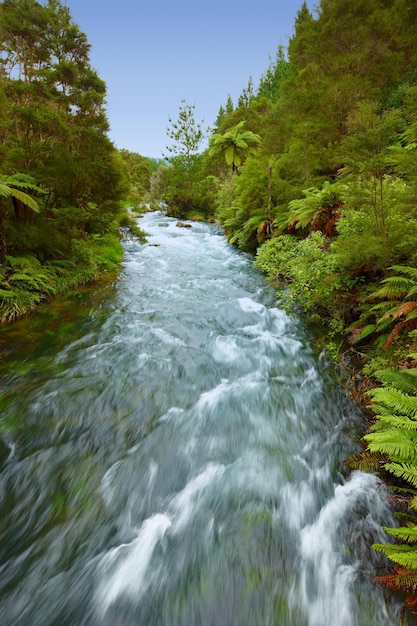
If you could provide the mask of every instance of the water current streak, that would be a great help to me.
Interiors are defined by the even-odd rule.
[[[382,591],[371,582],[377,565],[369,545],[383,539],[379,526],[390,521],[384,491],[373,476],[357,472],[346,478],[342,461],[358,447],[355,441],[363,418],[334,381],[324,361],[315,354],[303,326],[282,311],[249,256],[232,249],[216,226],[201,224],[179,229],[173,220],[150,213],[140,223],[150,235],[148,245],[127,241],[123,270],[114,286],[81,290],[64,308],[57,302],[3,334],[4,356],[1,374],[5,392],[1,489],[3,518],[1,531],[2,623],[25,626],[73,625],[90,626],[392,626],[398,619],[398,606],[386,608]],[[58,323],[52,313],[60,309]]]

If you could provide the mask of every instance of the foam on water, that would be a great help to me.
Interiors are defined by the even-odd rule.
[[[167,533],[178,534],[183,532],[199,508],[199,502],[212,482],[224,472],[224,466],[209,463],[202,472],[188,482],[183,490],[169,498],[166,503],[166,513],[156,513],[144,521],[138,531],[135,539],[128,543],[122,544],[108,551],[101,559],[97,566],[97,571],[100,576],[100,581],[95,595],[97,607],[103,617],[110,607],[121,597],[127,597],[136,603],[147,587],[147,573],[156,547]],[[153,485],[157,471],[157,464],[152,462],[149,469],[149,483],[151,490]]]
[[[129,544],[123,544],[108,552],[97,566],[97,571],[102,575],[96,594],[96,606],[100,614],[104,616],[111,605],[121,596],[127,596],[137,601],[146,588],[145,576],[156,546],[163,537],[172,524],[171,520],[164,514],[157,514],[144,521],[136,538]]]
[[[345,547],[340,540],[340,526],[358,504],[368,502],[371,496],[375,508],[386,513],[386,503],[376,490],[376,480],[373,475],[354,472],[350,480],[335,487],[334,494],[322,508],[314,522],[303,527],[300,534],[301,570],[301,598],[305,606],[309,626],[321,626],[325,624],[336,624],[340,626],[352,626],[356,622],[352,605],[352,586],[358,575],[359,563],[354,560],[350,563],[346,563]]]

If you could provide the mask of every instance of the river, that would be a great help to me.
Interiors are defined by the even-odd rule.
[[[1,481],[1,561],[0,624],[6,626],[390,626],[398,622],[400,606],[386,603],[383,591],[371,581],[381,562],[369,544],[384,540],[380,525],[391,523],[385,491],[372,474],[346,471],[343,461],[356,450],[365,418],[334,379],[327,361],[313,349],[312,340],[301,322],[285,314],[249,255],[232,248],[215,225],[195,223],[191,228],[179,228],[173,220],[156,213],[146,215],[139,223],[149,235],[147,244],[126,240],[123,268],[115,279],[78,290],[40,308],[38,313],[0,331]]]

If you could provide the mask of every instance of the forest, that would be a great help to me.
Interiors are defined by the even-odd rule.
[[[387,556],[387,571],[377,581],[391,590],[404,592],[407,610],[417,611],[417,136],[417,4],[411,0],[321,0],[313,15],[304,1],[295,17],[294,30],[287,49],[280,45],[256,86],[250,77],[236,104],[227,94],[211,130],[206,132],[196,118],[196,106],[181,101],[177,119],[170,119],[168,154],[157,161],[114,147],[109,139],[105,100],[106,86],[89,64],[89,43],[60,0],[4,0],[0,5],[1,64],[0,73],[0,316],[2,323],[12,322],[52,296],[118,267],[123,253],[120,239],[128,228],[135,236],[144,237],[126,206],[133,206],[136,211],[158,208],[179,219],[218,221],[231,244],[254,255],[254,263],[277,289],[282,306],[326,329],[326,351],[345,368],[352,394],[367,405],[371,421],[360,458],[349,459],[350,467],[377,472],[389,486],[399,527],[385,529],[392,540],[373,547]]]

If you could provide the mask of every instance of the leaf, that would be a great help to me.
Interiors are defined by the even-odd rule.
[[[417,487],[417,465],[402,463],[388,463],[383,467],[388,471],[397,477],[409,482],[412,486]],[[417,534],[417,526],[416,529]]]
[[[415,309],[417,308],[417,302],[406,302],[399,306],[395,311],[392,316],[392,319],[397,319],[397,318],[402,316],[403,315],[407,316],[410,313]]]
[[[415,458],[415,453],[417,441],[417,436],[409,431],[391,428],[378,432],[369,433],[363,437],[368,443],[368,447],[371,452],[380,452],[388,455],[393,461],[411,463]]]
[[[0,299],[5,300],[11,300],[16,298],[16,292],[9,290],[0,289]]]
[[[406,415],[409,417],[417,419],[417,397],[408,394],[394,387],[388,387],[380,387],[370,391],[368,395],[376,402],[381,405],[384,405],[398,415]]]
[[[391,560],[406,568],[417,571],[417,547],[405,545],[387,544],[372,544],[374,549],[384,554]]]

